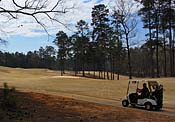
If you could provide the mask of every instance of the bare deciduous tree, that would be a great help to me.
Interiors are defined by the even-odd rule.
[[[115,20],[116,18],[119,23],[120,23],[122,30],[122,34],[123,34],[122,38],[126,41],[126,45],[128,56],[128,66],[129,74],[129,78],[132,79],[131,61],[130,54],[130,39],[134,37],[135,37],[135,31],[134,31],[136,27],[137,23],[136,18],[134,15],[133,11],[134,5],[133,1],[117,0],[116,2],[116,6],[114,10]]]

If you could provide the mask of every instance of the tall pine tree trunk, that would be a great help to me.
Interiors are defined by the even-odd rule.
[[[172,15],[170,10],[169,12],[169,17],[168,15],[169,19],[168,17],[169,21],[168,19],[169,27],[169,46],[170,50],[169,48],[170,52],[169,51],[170,55],[170,76],[173,76],[174,72],[173,71],[173,66],[174,68],[173,64],[173,60],[172,57],[173,59],[172,50],[172,29],[171,31],[172,27],[171,20],[171,15]],[[169,0],[169,9],[171,10],[171,0]]]
[[[93,54],[93,75],[94,79],[96,76],[95,75],[96,71],[96,67],[95,56],[94,55],[96,54]]]
[[[120,48],[120,42],[118,38],[118,48],[117,55],[118,53],[117,59],[118,57],[117,66],[117,80],[121,79],[120,78],[120,66],[119,68],[120,64],[120,51],[119,46]]]
[[[132,74],[131,63],[130,50],[129,45],[129,41],[128,34],[126,34],[126,39],[127,45],[128,59],[128,65],[129,75],[129,79],[132,79]]]
[[[111,75],[110,79],[113,80],[113,63],[112,54],[110,54],[110,69]]]
[[[150,54],[151,52],[151,75],[153,79],[155,74],[154,73],[154,60],[153,56],[154,52],[153,45],[152,35],[151,22],[150,11],[149,14],[149,41],[151,41],[151,45],[152,44],[150,48],[151,48],[150,52],[151,50]]]
[[[163,34],[163,46],[164,60],[164,76],[167,77],[167,60],[166,57],[167,59],[166,52],[166,44],[165,35],[165,31],[163,30],[164,31]]]
[[[174,48],[174,39],[172,42],[172,62],[173,70],[172,68],[173,74],[174,77],[175,75],[175,63],[174,56],[175,58],[174,51],[175,53]]]
[[[171,21],[169,24],[169,43],[170,53],[169,51],[170,55],[170,76],[173,76],[174,72],[173,74],[173,61],[172,57],[173,59],[172,48],[172,34],[171,25]]]
[[[115,59],[113,55],[113,59],[112,63],[113,67],[112,80],[115,80]]]
[[[158,21],[159,17],[158,19],[158,13],[156,13],[156,63],[157,75],[156,73],[157,77],[160,77],[159,72],[159,19]]]

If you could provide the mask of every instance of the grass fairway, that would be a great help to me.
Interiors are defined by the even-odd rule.
[[[102,80],[86,78],[64,76],[66,77],[60,77],[60,72],[48,70],[46,69],[28,69],[14,68],[0,67],[0,86],[2,86],[4,82],[8,82],[9,86],[13,86],[17,88],[27,89],[34,90],[42,90],[50,92],[54,92],[65,93],[82,95],[108,99],[113,100],[121,100],[126,94],[127,85],[128,81],[128,77],[126,77],[122,76],[120,80],[116,80],[112,81],[108,80]],[[174,96],[175,90],[175,78],[159,78],[155,80],[157,80],[163,84],[165,89],[164,94],[164,101],[167,103],[173,103],[175,100],[175,94]]]

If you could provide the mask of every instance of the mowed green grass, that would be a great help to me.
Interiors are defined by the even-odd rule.
[[[61,72],[44,69],[28,69],[16,68],[0,67],[0,86],[2,86],[4,82],[8,83],[10,85],[9,86],[23,89],[38,90],[52,92],[65,93],[82,95],[108,99],[115,100],[122,100],[122,99],[126,94],[127,87],[128,81],[128,77],[124,76],[121,76],[121,79],[112,81],[110,80],[103,80],[86,78],[78,77],[66,77],[68,76],[62,77],[61,78],[60,73]],[[175,78],[159,78],[153,80],[158,80],[160,83],[164,85],[164,100],[167,102],[171,102],[175,101]]]

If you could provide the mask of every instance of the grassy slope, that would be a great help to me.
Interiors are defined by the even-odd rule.
[[[2,86],[3,82],[7,82],[10,86],[13,86],[17,88],[31,89],[38,90],[44,90],[48,91],[61,92],[75,94],[91,96],[110,99],[119,100],[121,100],[125,95],[127,86],[128,78],[123,76],[122,75],[121,80],[117,81],[117,80],[112,81],[106,80],[91,79],[85,78],[66,78],[56,77],[60,75],[60,72],[53,71],[45,69],[26,69],[14,68],[0,67],[0,86]],[[175,78],[161,78],[156,80],[160,81],[164,86],[165,90],[165,101],[169,101],[170,102],[175,101],[174,95],[175,91]]]

